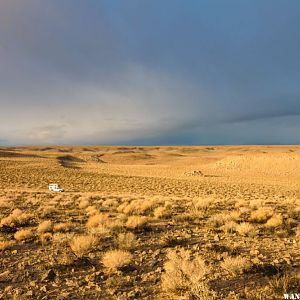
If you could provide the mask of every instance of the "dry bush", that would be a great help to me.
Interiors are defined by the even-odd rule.
[[[39,239],[42,245],[46,245],[51,243],[53,235],[51,234],[53,233],[47,232],[46,233],[42,233],[39,235]]]
[[[10,199],[6,198],[0,198],[0,209],[11,208],[12,208],[13,204]]]
[[[130,229],[140,229],[144,228],[147,224],[149,220],[147,217],[143,216],[129,216],[126,223],[126,227]]]
[[[270,228],[275,228],[281,226],[283,223],[283,218],[281,214],[275,214],[266,222],[265,227]]]
[[[229,257],[225,258],[223,262],[220,263],[221,268],[225,270],[232,275],[237,275],[242,273],[247,270],[251,267],[251,265],[248,259],[240,256],[236,256],[238,257]]]
[[[263,200],[259,199],[253,199],[255,200],[251,200],[249,203],[249,207],[253,209],[261,208],[263,204]]]
[[[295,231],[295,233],[296,239],[300,240],[300,226],[299,224]]]
[[[262,223],[266,221],[272,216],[274,212],[273,208],[269,207],[261,207],[251,213],[250,217],[250,221],[260,223]]]
[[[0,251],[3,251],[12,247],[15,243],[12,241],[5,240],[1,240],[0,243]]]
[[[3,225],[11,227],[22,226],[26,225],[33,219],[33,215],[32,214],[24,213],[19,209],[15,209],[10,215],[6,217],[1,220],[1,224],[3,227]]]
[[[238,226],[238,224],[234,221],[229,221],[227,222],[223,225],[221,229],[226,233],[231,233],[235,232]]]
[[[110,271],[115,271],[130,264],[132,260],[132,255],[130,252],[122,250],[113,250],[106,252],[103,257],[102,260],[103,265]]]
[[[214,200],[210,198],[197,198],[193,200],[192,204],[196,210],[206,211],[210,208],[214,207]]]
[[[88,206],[85,210],[87,214],[87,215],[91,216],[95,215],[99,213],[98,208],[97,210],[96,206]]]
[[[90,204],[90,202],[88,200],[84,199],[82,199],[79,203],[78,205],[79,209],[86,209]]]
[[[86,224],[86,227],[89,229],[97,227],[101,225],[103,226],[107,226],[109,224],[110,220],[108,216],[109,215],[103,214],[95,214],[97,215],[90,216]]]
[[[198,289],[196,288],[202,283],[206,276],[209,272],[209,268],[205,263],[202,257],[198,255],[193,257],[189,251],[182,249],[178,251],[172,249],[168,251],[167,256],[167,260],[164,265],[165,271],[162,276],[162,288],[167,291],[177,293],[188,293]]]
[[[47,205],[49,206],[42,207],[38,210],[41,211],[41,217],[43,218],[47,218],[52,216],[58,213],[58,209],[54,206],[53,206]]]
[[[22,229],[18,231],[14,234],[14,238],[18,241],[23,241],[31,239],[33,237],[33,233],[32,230],[28,229]]]
[[[232,221],[236,221],[240,218],[241,212],[239,211],[233,210],[235,211],[231,211],[229,214],[229,219]]]
[[[54,224],[53,229],[54,232],[67,232],[71,231],[74,227],[74,224],[71,222],[64,222],[60,223]]]
[[[117,240],[119,248],[123,250],[130,250],[134,248],[136,246],[137,242],[136,236],[133,233],[129,232],[127,233],[120,233],[118,236]]]
[[[96,237],[91,235],[82,235],[80,236],[76,236],[72,239],[70,243],[70,247],[74,254],[79,258],[81,258],[87,255],[92,249],[95,245],[96,245],[97,241]]]
[[[236,231],[242,236],[254,236],[256,233],[256,228],[251,224],[247,222],[242,222],[236,226]]]
[[[109,236],[111,233],[111,229],[106,226],[102,225],[98,225],[97,227],[92,227],[88,229],[88,231],[90,234],[95,236],[99,239],[105,238]]]
[[[222,213],[218,213],[218,214],[213,215],[209,218],[208,223],[211,226],[216,228],[221,226],[225,224],[227,222],[232,220],[230,215]]]
[[[39,234],[49,232],[51,232],[53,228],[53,224],[51,220],[46,220],[42,222],[38,225],[37,231]]]
[[[104,201],[103,200],[102,206],[107,207],[112,207],[110,208],[114,207],[117,207],[119,203],[118,202],[116,199],[108,199]]]
[[[162,218],[166,218],[170,216],[170,214],[169,209],[168,209],[165,207],[157,207],[154,211],[153,213],[154,217],[159,219]]]
[[[54,233],[52,237],[53,244],[54,244],[60,247],[65,247],[69,246],[70,243],[73,238],[74,238],[75,234],[73,233]]]

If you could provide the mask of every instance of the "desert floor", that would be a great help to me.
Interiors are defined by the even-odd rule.
[[[284,299],[284,293],[300,293],[300,146],[281,146],[139,147],[71,146],[39,147],[0,147],[0,299],[227,299]],[[62,193],[49,192],[48,183],[57,183],[66,190]]]

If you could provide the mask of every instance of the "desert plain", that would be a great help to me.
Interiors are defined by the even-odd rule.
[[[112,146],[33,146],[29,147],[0,147],[0,299],[198,299],[202,300],[223,299],[284,299],[284,293],[293,296],[300,291],[300,146]],[[65,190],[61,193],[48,191],[48,183],[57,183]]]

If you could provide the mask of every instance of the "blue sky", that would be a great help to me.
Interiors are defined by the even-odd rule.
[[[201,1],[100,0],[2,0],[0,4],[0,145],[31,144],[263,144],[300,144],[300,1],[268,0],[230,1],[213,0]]]

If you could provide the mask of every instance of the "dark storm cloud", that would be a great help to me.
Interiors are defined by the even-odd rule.
[[[125,1],[17,0],[3,0],[0,4],[0,132],[2,144],[63,143],[170,143],[174,144],[191,143],[299,143],[300,109],[300,31],[300,5],[298,1],[187,1]]]

